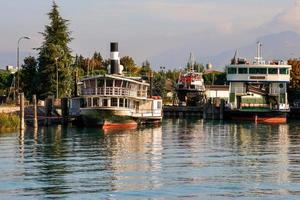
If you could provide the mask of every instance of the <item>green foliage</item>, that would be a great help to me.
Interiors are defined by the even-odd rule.
[[[205,67],[203,66],[205,65],[195,62],[193,67],[195,71],[196,72],[200,73],[204,72]]]
[[[142,65],[141,69],[140,74],[143,80],[149,80],[150,73],[152,72],[150,64],[151,63],[147,60],[143,62]]]
[[[203,75],[203,77],[205,85],[225,85],[226,83],[226,73],[212,72],[213,73],[208,73]]]
[[[13,80],[13,75],[10,74],[10,72],[3,70],[1,70],[0,73],[0,94],[1,96],[9,94],[8,93],[8,91],[10,87]]]
[[[126,74],[130,76],[139,76],[140,74],[141,68],[137,66],[136,65],[132,57],[126,56],[125,56],[120,59],[121,66],[122,64],[124,67],[124,71],[123,69],[124,74]]]
[[[290,60],[289,59],[288,64],[292,66],[291,74],[290,87],[294,89],[300,89],[300,60],[294,59],[295,60]]]
[[[152,95],[155,96],[161,96],[163,99],[166,95],[166,77],[164,72],[156,72],[155,74],[154,72],[153,86],[152,91]]]
[[[68,20],[63,19],[59,14],[58,7],[54,1],[53,3],[52,10],[48,14],[50,21],[50,25],[45,25],[45,30],[42,34],[44,38],[44,42],[40,48],[38,48],[39,53],[38,62],[39,64],[38,69],[40,81],[39,80],[40,90],[40,97],[45,98],[49,93],[56,94],[57,75],[56,74],[58,71],[59,89],[59,97],[65,97],[71,95],[72,87],[72,67],[71,69],[72,59],[71,52],[68,45],[71,40],[70,33],[68,29]]]
[[[24,65],[22,65],[22,69],[20,75],[20,83],[21,89],[24,93],[26,98],[31,100],[33,95],[38,93],[38,82],[37,61],[34,57],[30,56],[24,59]]]
[[[15,128],[15,129],[19,127],[19,121],[20,123],[19,116],[15,114],[0,113],[0,128]]]
[[[178,70],[174,69],[175,70],[168,70],[166,73],[166,78],[172,80],[173,82],[177,82],[177,81],[179,77],[180,72]]]
[[[291,78],[288,90],[288,94],[289,102],[292,106],[293,102],[297,99],[300,99],[300,60],[298,59],[293,59],[295,60],[290,60],[289,59],[288,64],[292,66],[291,74]]]

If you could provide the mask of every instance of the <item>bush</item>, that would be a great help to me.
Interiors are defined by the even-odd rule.
[[[0,128],[11,128],[15,129],[19,127],[19,121],[20,123],[19,116],[15,114],[0,113]]]

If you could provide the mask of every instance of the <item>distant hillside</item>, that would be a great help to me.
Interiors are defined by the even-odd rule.
[[[220,54],[210,57],[204,59],[210,60],[214,66],[223,66],[229,63],[231,58],[233,57],[236,49],[238,50],[238,57],[241,57],[249,59],[253,59],[256,54],[256,42],[259,41],[263,44],[262,49],[262,56],[266,59],[287,59],[296,57],[300,57],[300,35],[294,32],[289,31],[279,33],[267,35],[259,38],[251,44],[247,46],[226,51]]]

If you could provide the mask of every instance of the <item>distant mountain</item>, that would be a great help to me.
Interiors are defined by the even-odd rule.
[[[219,69],[223,67],[230,62],[230,59],[234,56],[234,52],[238,49],[238,57],[246,58],[252,60],[256,54],[256,44],[259,40],[262,44],[262,55],[266,60],[275,59],[283,59],[296,58],[300,57],[300,36],[298,33],[290,31],[286,31],[278,33],[267,35],[259,38],[251,44],[243,47],[225,51],[215,56],[207,57],[203,59],[210,60],[214,66],[220,66]]]

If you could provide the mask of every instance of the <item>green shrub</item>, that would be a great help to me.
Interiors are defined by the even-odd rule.
[[[15,114],[14,114],[0,113],[0,128],[18,128],[19,126],[19,121],[20,123],[19,116]]]

